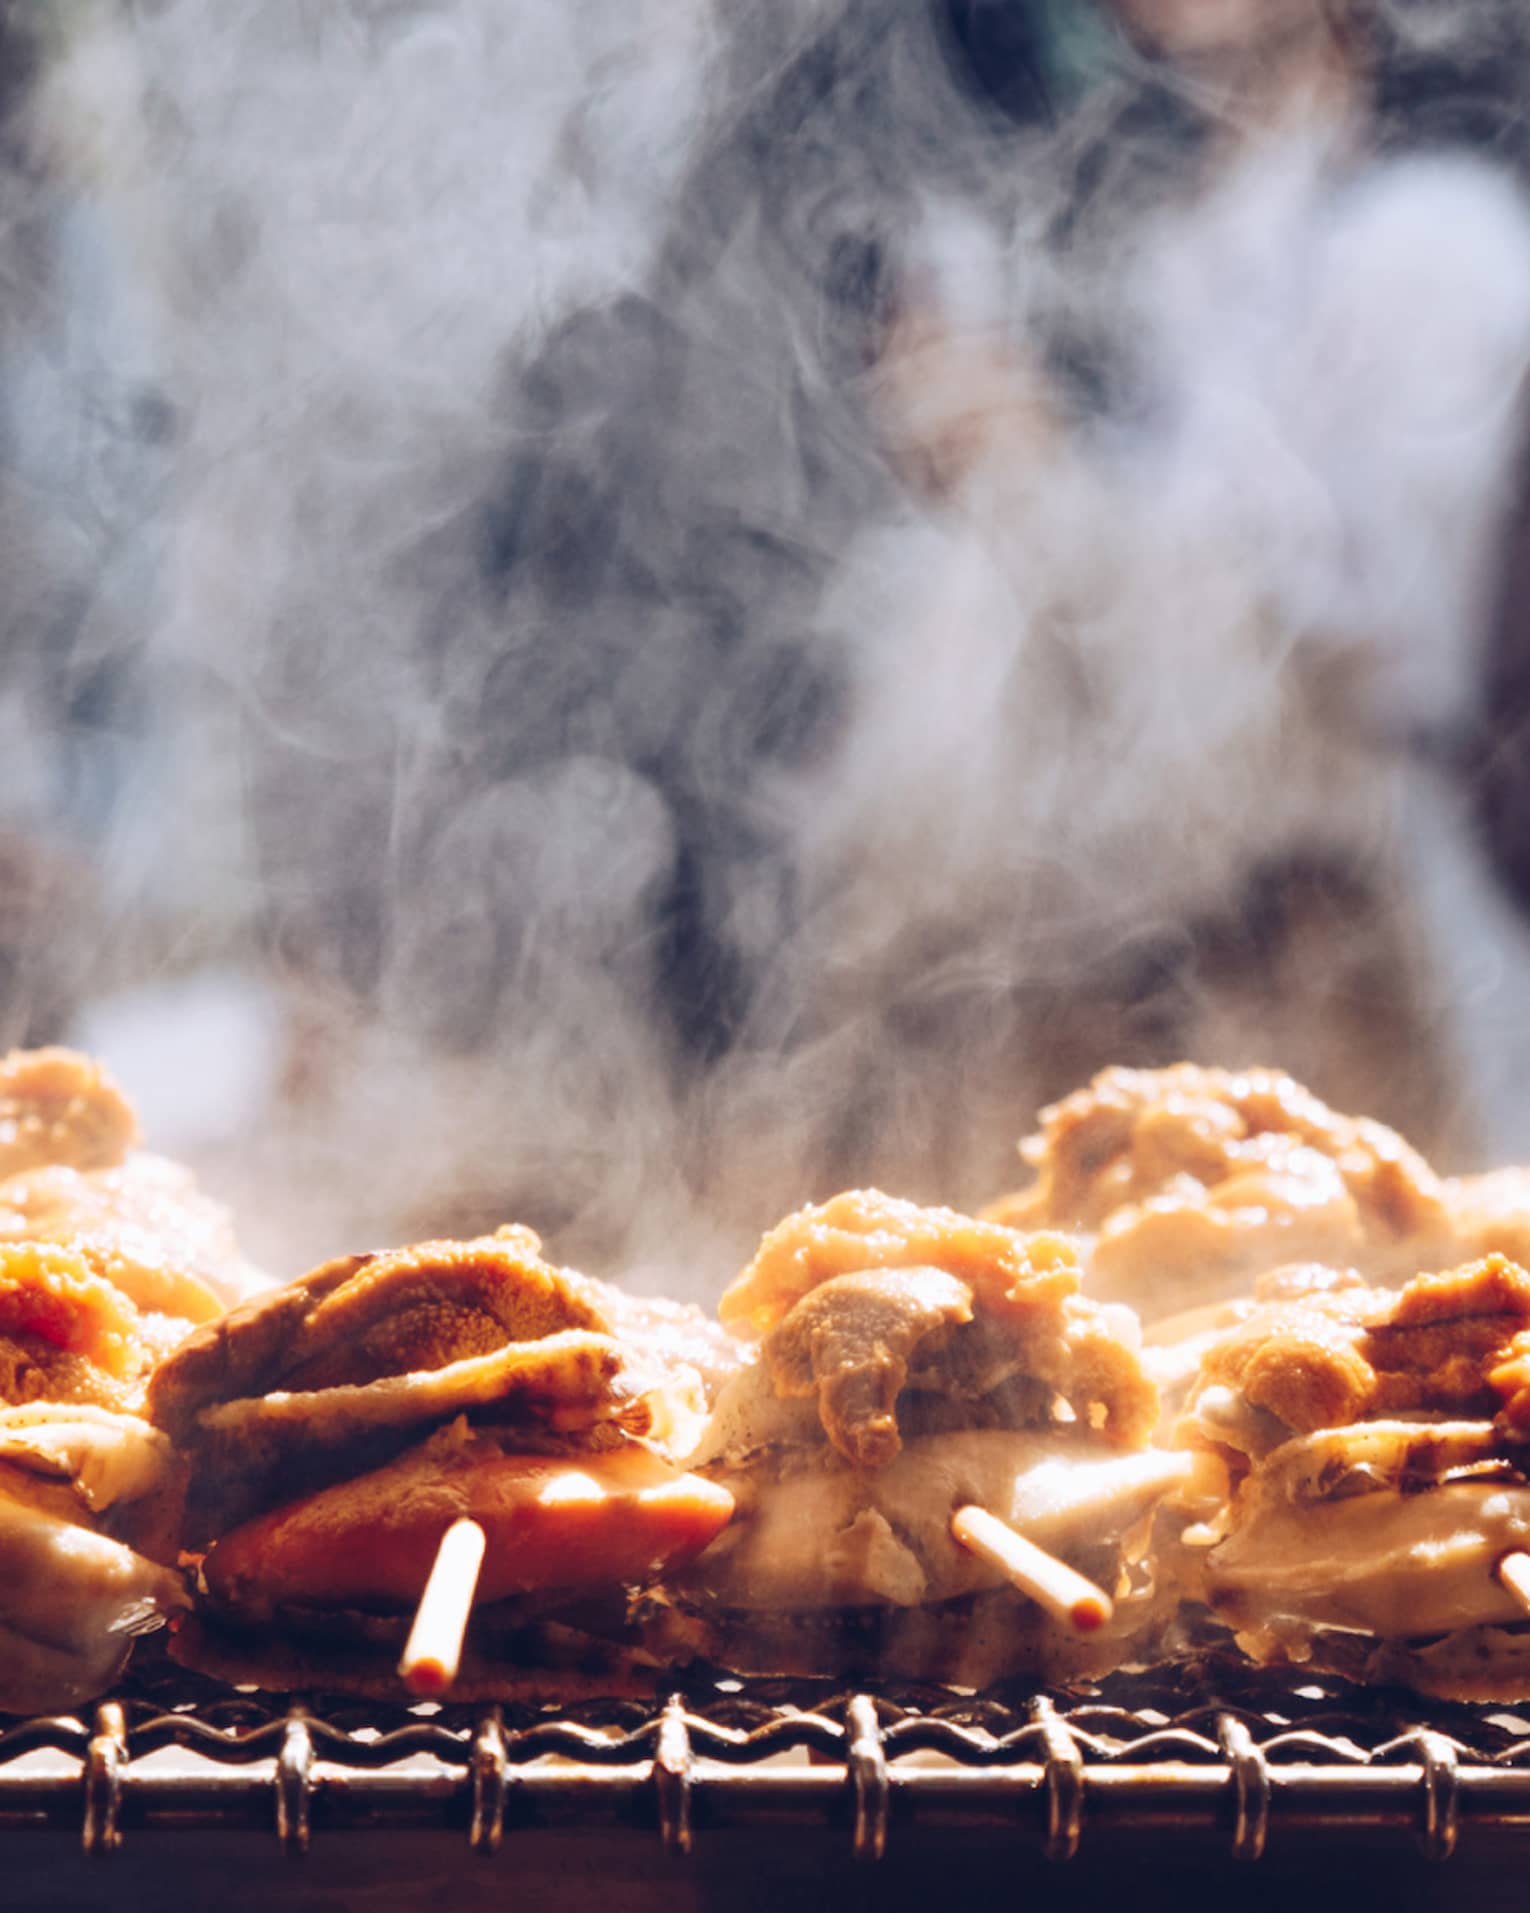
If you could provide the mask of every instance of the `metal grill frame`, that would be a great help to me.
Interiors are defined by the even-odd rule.
[[[1255,1670],[1200,1661],[1113,1677],[1074,1693],[1014,1686],[974,1696],[937,1688],[835,1691],[826,1683],[692,1679],[663,1700],[586,1702],[574,1707],[395,1706],[321,1697],[279,1699],[236,1692],[161,1665],[86,1713],[22,1719],[0,1730],[0,1830],[74,1831],[89,1855],[116,1853],[137,1827],[270,1828],[280,1849],[300,1855],[327,1826],[458,1827],[471,1850],[491,1855],[521,1826],[626,1826],[685,1856],[700,1830],[783,1822],[841,1829],[856,1859],[872,1866],[897,1850],[900,1829],[998,1827],[1057,1863],[1123,1835],[1169,1830],[1214,1836],[1235,1861],[1254,1863],[1294,1832],[1409,1835],[1430,1861],[1449,1860],[1467,1828],[1530,1830],[1530,1724],[1503,1708],[1437,1703],[1295,1671]],[[194,1757],[168,1766],[152,1758],[169,1747]],[[41,1772],[29,1755],[60,1755]]]

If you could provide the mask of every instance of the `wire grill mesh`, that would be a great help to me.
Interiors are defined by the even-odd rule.
[[[93,1852],[113,1852],[138,1825],[268,1826],[286,1849],[301,1852],[326,1824],[459,1826],[473,1848],[492,1852],[518,1825],[624,1824],[688,1853],[696,1829],[784,1819],[843,1827],[858,1859],[879,1860],[907,1825],[1001,1824],[1059,1861],[1110,1837],[1169,1826],[1217,1834],[1237,1859],[1257,1860],[1277,1833],[1294,1828],[1411,1834],[1431,1859],[1449,1858],[1464,1827],[1530,1828],[1530,1722],[1501,1707],[1422,1702],[1405,1693],[1200,1657],[1063,1693],[1014,1684],[977,1695],[903,1685],[851,1691],[806,1681],[744,1682],[696,1676],[651,1701],[588,1701],[565,1707],[383,1704],[316,1695],[277,1698],[234,1691],[152,1661],[113,1699],[81,1713],[25,1719],[0,1728],[0,1827],[67,1830]]]

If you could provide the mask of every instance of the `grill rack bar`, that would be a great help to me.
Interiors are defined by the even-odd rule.
[[[1015,1687],[972,1696],[927,1687],[836,1692],[826,1684],[698,1678],[657,1702],[595,1701],[568,1708],[390,1705],[316,1696],[284,1702],[231,1691],[163,1663],[87,1714],[29,1718],[0,1729],[0,1831],[73,1832],[89,1855],[115,1854],[144,1827],[270,1828],[283,1851],[299,1855],[330,1828],[460,1828],[471,1851],[490,1856],[529,1827],[624,1826],[680,1857],[730,1826],[807,1824],[842,1832],[856,1860],[874,1868],[910,1829],[998,1828],[1059,1864],[1107,1840],[1169,1829],[1211,1836],[1238,1862],[1253,1863],[1297,1834],[1321,1830],[1410,1836],[1425,1858],[1441,1863],[1479,1830],[1530,1832],[1530,1719],[1485,1707],[1432,1702],[1330,1678],[1204,1662],[1115,1676],[1075,1694]],[[191,1757],[166,1766],[167,1747]]]

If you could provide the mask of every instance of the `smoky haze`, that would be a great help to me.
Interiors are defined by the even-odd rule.
[[[1109,1061],[1278,1061],[1457,1161],[1530,1151],[1521,1079],[1530,945],[1472,830],[1468,768],[1485,732],[1480,662],[1530,360],[1530,222],[1515,149],[1530,47],[1511,7],[1358,9],[1339,37],[1287,6],[1255,51],[1133,42],[1107,9],[993,11],[943,0],[661,6],[104,0],[23,31],[5,110],[2,771],[14,909],[8,1034],[98,1042],[176,1145],[240,1206],[250,1247],[282,1276],[339,1247],[525,1219],[572,1259],[708,1298],[779,1212],[851,1180],[972,1204],[1000,1190],[1038,1105]]]

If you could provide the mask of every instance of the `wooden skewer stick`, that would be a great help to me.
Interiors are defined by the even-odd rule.
[[[486,1543],[484,1531],[475,1520],[464,1517],[456,1520],[443,1536],[397,1671],[410,1691],[421,1698],[436,1698],[446,1693],[456,1677]]]
[[[1530,1617],[1530,1554],[1523,1550],[1515,1550],[1505,1555],[1497,1564],[1495,1571],[1500,1582],[1526,1613]]]
[[[1017,1590],[1036,1601],[1061,1623],[1080,1633],[1091,1633],[1111,1621],[1114,1603],[1097,1585],[1026,1538],[986,1509],[971,1504],[959,1508],[951,1518],[951,1533],[959,1544],[1002,1573]]]

